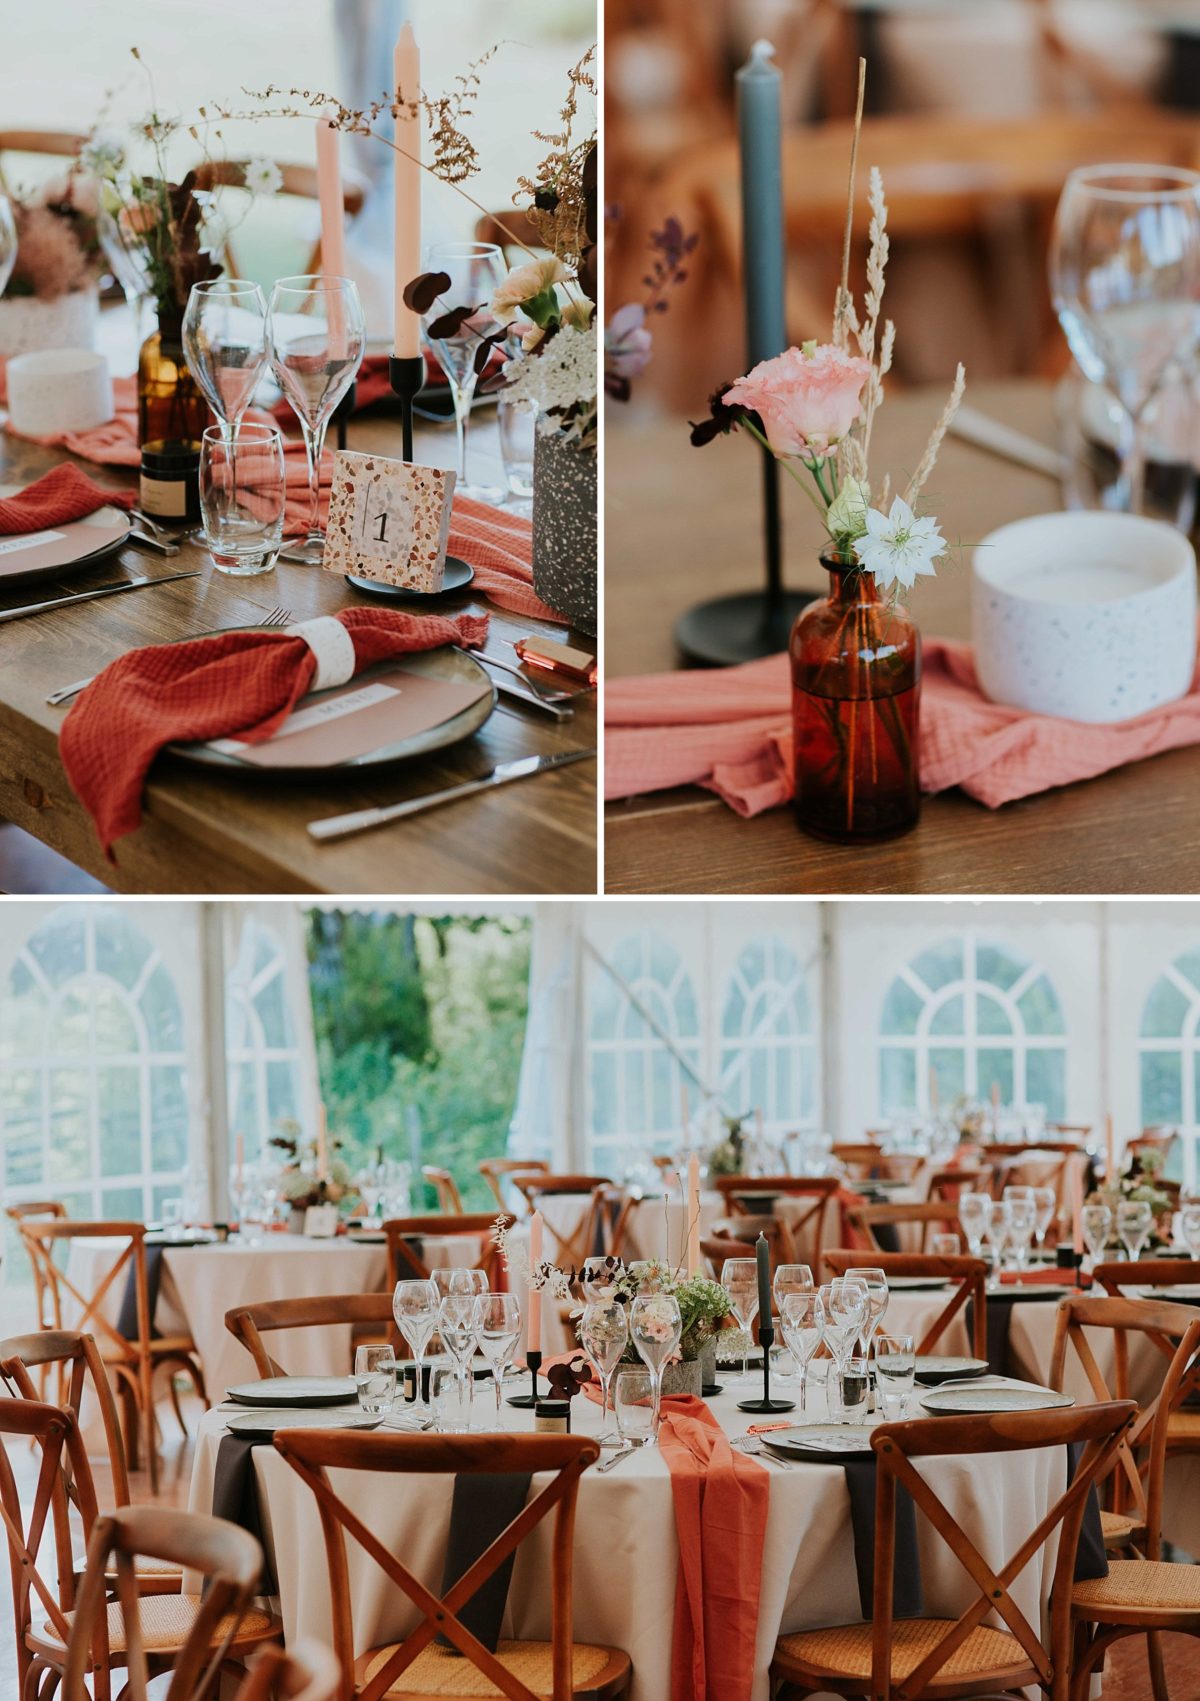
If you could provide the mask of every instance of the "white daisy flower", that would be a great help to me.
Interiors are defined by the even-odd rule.
[[[880,589],[885,588],[894,581],[910,589],[919,575],[935,576],[934,559],[946,551],[945,541],[938,531],[936,519],[932,517],[916,517],[907,502],[897,495],[887,516],[879,510],[869,509],[866,515],[866,535],[855,543],[856,556],[862,567],[873,574]]]
[[[253,194],[269,195],[277,193],[282,186],[283,179],[280,167],[274,162],[265,158],[257,158],[247,162],[244,171],[245,188]]]

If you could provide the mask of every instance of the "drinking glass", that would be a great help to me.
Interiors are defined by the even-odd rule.
[[[359,1407],[367,1415],[384,1415],[392,1409],[396,1392],[397,1367],[392,1346],[372,1344],[356,1347],[354,1373]]]
[[[889,1299],[889,1291],[885,1272],[880,1267],[852,1267],[847,1270],[845,1279],[859,1281],[867,1289],[867,1309],[861,1333],[862,1355],[869,1360],[873,1338],[887,1310]]]
[[[479,1348],[491,1367],[493,1376],[498,1425],[502,1415],[502,1396],[503,1380],[521,1335],[521,1312],[513,1294],[489,1292],[475,1298],[475,1327]]]
[[[356,1178],[355,1185],[363,1205],[364,1217],[368,1222],[375,1214],[375,1210],[383,1191],[375,1166],[371,1166]]]
[[[475,1298],[473,1294],[452,1293],[440,1301],[438,1316],[438,1332],[443,1346],[455,1361],[460,1379],[465,1383],[472,1381],[471,1364],[476,1348],[475,1315]]]
[[[978,1258],[981,1254],[982,1241],[988,1225],[991,1201],[990,1195],[965,1188],[959,1195],[958,1208],[959,1221],[967,1239],[970,1256]]]
[[[503,501],[505,492],[498,486],[470,485],[467,476],[467,430],[473,397],[478,379],[474,363],[480,340],[500,328],[490,310],[490,301],[507,272],[502,252],[496,245],[476,242],[448,242],[432,245],[428,252],[427,270],[448,275],[450,283],[422,319],[425,339],[446,376],[454,405],[458,452],[458,475],[456,494],[493,504]],[[469,305],[475,310],[453,336],[434,337],[430,331],[450,309]]]
[[[618,1370],[614,1386],[614,1413],[618,1430],[624,1444],[629,1449],[655,1444],[655,1413],[651,1375],[647,1370],[626,1366]]]
[[[618,1259],[603,1255],[593,1255],[585,1259],[581,1270],[580,1283],[585,1299],[590,1303],[604,1299],[609,1296],[616,1283],[620,1264]]]
[[[497,415],[500,449],[508,497],[519,503],[528,501],[533,496],[533,473],[537,419],[537,406],[530,401],[508,401],[501,393],[497,407]]]
[[[257,423],[243,423],[234,442],[227,440],[224,427],[207,427],[202,435],[199,482],[205,541],[215,566],[230,576],[252,576],[272,570],[282,547],[286,494],[286,473],[282,435],[277,428]]]
[[[824,1339],[833,1356],[836,1370],[840,1371],[850,1355],[865,1322],[868,1310],[868,1291],[863,1283],[847,1278],[836,1278],[820,1290],[825,1319]]]
[[[435,1366],[431,1372],[430,1387],[430,1400],[434,1427],[441,1433],[468,1433],[471,1427],[473,1384],[469,1377],[464,1379],[457,1369]]]
[[[914,1338],[910,1335],[898,1335],[884,1334],[877,1337],[875,1355],[876,1385],[885,1417],[903,1417],[915,1380]]]
[[[1032,1190],[1034,1204],[1036,1240],[1038,1251],[1042,1251],[1046,1235],[1054,1219],[1057,1208],[1057,1196],[1055,1188],[1050,1186],[1036,1186]]]
[[[660,1422],[661,1388],[663,1368],[679,1346],[682,1333],[682,1320],[678,1302],[672,1294],[660,1292],[651,1294],[638,1294],[630,1308],[629,1323],[630,1340],[650,1372],[652,1392],[652,1441],[657,1442]]]
[[[286,559],[319,566],[323,556],[324,534],[320,524],[320,461],[328,420],[352,383],[362,360],[365,343],[363,313],[355,284],[349,279],[330,276],[307,275],[281,279],[273,288],[270,307],[271,365],[282,391],[298,417],[306,450],[310,490],[310,513],[307,539],[284,552]]]
[[[1079,168],[1069,173],[1057,208],[1048,268],[1054,306],[1076,361],[1089,380],[1105,384],[1121,404],[1120,479],[1110,492],[1113,506],[1129,512],[1141,511],[1144,484],[1143,417],[1172,368],[1190,369],[1200,333],[1200,175],[1186,169],[1154,165],[1112,164]]]
[[[1180,1233],[1192,1259],[1200,1259],[1200,1205],[1190,1204],[1184,1206],[1180,1213]]]
[[[10,199],[0,192],[0,294],[2,296],[15,264],[17,253],[17,236],[15,222]]]
[[[192,285],[183,321],[182,342],[189,371],[204,393],[219,422],[224,441],[232,448],[240,423],[271,357],[266,303],[258,284],[245,280],[223,277]]]
[[[1003,1200],[990,1200],[988,1204],[985,1233],[990,1255],[990,1266],[986,1286],[993,1289],[999,1288],[1004,1251],[1009,1231],[1009,1204]]]
[[[777,1267],[772,1286],[776,1308],[781,1314],[784,1297],[790,1294],[815,1293],[815,1285],[810,1267],[804,1264],[782,1264]]]
[[[1117,1207],[1117,1233],[1130,1261],[1138,1260],[1151,1231],[1153,1219],[1150,1205],[1146,1201],[1122,1200]]]
[[[438,1320],[439,1301],[435,1284],[430,1280],[406,1279],[396,1283],[393,1298],[393,1316],[412,1354],[416,1367],[416,1400],[418,1416],[428,1417],[428,1411],[422,1397],[423,1369],[425,1352]]]
[[[869,1404],[870,1378],[868,1360],[861,1356],[851,1356],[837,1365],[833,1386],[835,1390],[835,1410],[830,1413],[834,1422],[859,1423],[865,1420]]]
[[[806,1410],[808,1376],[809,1366],[824,1338],[825,1318],[822,1298],[817,1292],[792,1292],[784,1295],[780,1303],[781,1324],[785,1342],[797,1365],[800,1389],[800,1409],[803,1414]]]
[[[244,1164],[235,1163],[230,1165],[229,1173],[228,1190],[233,1219],[237,1225],[238,1239],[242,1238],[242,1217],[249,1183],[247,1171]]]
[[[1027,1268],[1031,1246],[1036,1227],[1036,1207],[1032,1198],[1019,1197],[1004,1200],[1007,1213],[1007,1226],[1008,1238],[1016,1270],[1021,1273]]]
[[[939,1257],[956,1257],[960,1255],[961,1249],[960,1237],[954,1233],[945,1232],[932,1235],[930,1241],[930,1251],[932,1256]]]
[[[757,1263],[756,1258],[729,1258],[722,1265],[721,1285],[726,1289],[734,1316],[743,1333],[743,1348],[741,1378],[746,1382],[749,1378],[748,1360],[751,1328],[759,1306]]]
[[[441,1301],[453,1296],[473,1299],[487,1292],[487,1274],[485,1270],[463,1266],[437,1267],[430,1272]]]
[[[1112,1213],[1108,1206],[1101,1204],[1084,1205],[1081,1214],[1081,1224],[1083,1236],[1091,1257],[1090,1267],[1094,1268],[1097,1261],[1102,1261],[1113,1223]]]
[[[592,1301],[585,1307],[580,1326],[580,1341],[600,1380],[602,1391],[602,1420],[601,1433],[598,1437],[601,1447],[619,1445],[619,1437],[608,1428],[610,1384],[613,1373],[628,1342],[629,1330],[625,1309],[618,1301],[601,1298]]]

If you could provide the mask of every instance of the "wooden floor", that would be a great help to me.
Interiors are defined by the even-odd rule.
[[[1103,1701],[1153,1701],[1142,1643],[1135,1638],[1119,1646],[1110,1658],[1109,1672],[1103,1688]],[[180,1437],[172,1415],[167,1412],[158,1504],[180,1509],[186,1507],[192,1460],[192,1443]],[[1196,1701],[1200,1695],[1200,1640],[1178,1636],[1164,1637],[1166,1670],[1172,1701]],[[15,1664],[12,1653],[12,1597],[6,1581],[0,1581],[0,1701],[18,1701]],[[35,1474],[34,1455],[21,1445],[12,1445],[9,1453],[22,1495],[32,1491]],[[103,1459],[93,1460],[99,1504],[103,1507],[111,1484]],[[132,1474],[131,1493],[135,1502],[152,1500],[144,1473]],[[189,1423],[193,1423],[197,1406],[183,1402]]]

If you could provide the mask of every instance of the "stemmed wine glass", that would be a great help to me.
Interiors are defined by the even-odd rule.
[[[734,1316],[743,1334],[743,1351],[741,1376],[744,1381],[750,1379],[748,1362],[751,1329],[759,1307],[757,1260],[753,1258],[727,1258],[722,1265],[721,1284],[726,1289]]]
[[[580,1275],[580,1284],[586,1301],[590,1303],[608,1298],[617,1284],[621,1267],[619,1259],[605,1255],[591,1255],[584,1259]]]
[[[959,1221],[967,1240],[970,1256],[977,1258],[981,1255],[982,1241],[988,1226],[991,1200],[987,1194],[965,1188],[960,1192],[958,1204]]]
[[[815,1292],[815,1286],[810,1266],[803,1264],[780,1264],[777,1268],[773,1280],[772,1289],[776,1307],[782,1312],[783,1300],[788,1294],[801,1294]]]
[[[502,1396],[503,1380],[521,1335],[521,1312],[513,1294],[488,1292],[475,1298],[475,1329],[480,1350],[491,1366],[494,1384],[498,1425],[502,1414]]]
[[[1050,1186],[1037,1186],[1032,1189],[1035,1213],[1035,1222],[1036,1242],[1039,1253],[1042,1251],[1047,1233],[1054,1219],[1057,1208],[1057,1196],[1055,1188]]]
[[[507,272],[501,248],[493,244],[474,242],[445,242],[430,246],[427,259],[429,272],[445,274],[451,281],[422,318],[425,339],[447,378],[455,411],[458,454],[458,478],[455,493],[490,504],[502,503],[505,493],[499,486],[470,485],[467,476],[467,431],[472,401],[478,379],[474,358],[483,338],[500,328],[489,307],[494,294]],[[454,308],[471,307],[474,311],[452,335],[434,336],[440,321]]]
[[[238,1239],[244,1238],[243,1213],[250,1186],[250,1178],[244,1162],[236,1162],[230,1165],[228,1191],[233,1216],[238,1226]]]
[[[833,1355],[836,1376],[841,1374],[865,1323],[868,1311],[868,1290],[862,1282],[849,1276],[835,1279],[820,1289],[820,1296],[824,1313],[824,1340]]]
[[[361,363],[365,345],[364,317],[356,286],[351,279],[321,275],[304,275],[279,280],[273,288],[270,306],[271,365],[282,391],[298,417],[306,449],[310,488],[310,517],[306,540],[283,552],[284,558],[318,566],[323,558],[324,534],[320,524],[320,460],[328,421],[353,381]]]
[[[17,236],[15,222],[10,201],[6,195],[0,193],[0,295],[2,295],[14,267],[17,255]]]
[[[809,1365],[824,1339],[825,1321],[823,1300],[818,1292],[811,1291],[785,1293],[780,1302],[781,1324],[786,1345],[797,1365],[800,1385],[800,1408],[802,1415],[806,1410],[807,1383]]]
[[[621,1446],[621,1437],[607,1427],[611,1378],[629,1340],[629,1327],[624,1306],[615,1300],[599,1298],[592,1301],[585,1307],[580,1326],[580,1341],[600,1380],[602,1391],[602,1432],[597,1438],[602,1447]]]
[[[222,277],[192,286],[183,320],[182,339],[188,368],[205,395],[219,423],[225,444],[233,447],[240,423],[270,359],[266,302],[258,285],[246,280]]]
[[[988,1206],[985,1232],[990,1252],[990,1267],[987,1280],[988,1288],[999,1288],[1005,1246],[1009,1235],[1010,1223],[1010,1206],[1007,1200],[991,1200]]]
[[[1153,1216],[1149,1202],[1124,1199],[1117,1205],[1117,1232],[1130,1261],[1138,1261],[1152,1227]]]
[[[438,1312],[438,1331],[443,1345],[455,1360],[458,1375],[463,1391],[461,1408],[468,1412],[470,1397],[473,1387],[470,1378],[470,1363],[476,1348],[475,1315],[475,1297],[468,1293],[452,1293],[441,1300]]]
[[[1111,164],[1078,168],[1069,174],[1059,201],[1050,250],[1050,285],[1054,306],[1075,359],[1089,380],[1106,385],[1122,409],[1119,483],[1113,487],[1113,505],[1131,513],[1141,510],[1144,482],[1143,418],[1172,367],[1190,370],[1200,335],[1200,173],[1161,165]]]
[[[682,1333],[682,1318],[678,1302],[673,1294],[657,1292],[637,1295],[630,1310],[629,1321],[630,1338],[650,1373],[652,1396],[651,1436],[649,1444],[656,1444],[660,1428],[662,1372],[665,1365],[679,1345]]]
[[[1021,1196],[1005,1199],[1008,1221],[1008,1235],[1015,1268],[1020,1273],[1026,1269],[1029,1260],[1031,1244],[1036,1228],[1036,1204],[1031,1196],[1025,1196],[1026,1190],[1022,1190]]]
[[[425,1419],[430,1415],[423,1393],[423,1369],[425,1352],[438,1320],[439,1304],[437,1289],[432,1281],[421,1279],[407,1279],[397,1282],[393,1296],[393,1316],[412,1354],[416,1367],[416,1395],[417,1415]]]
[[[873,1340],[888,1308],[889,1294],[886,1274],[881,1267],[853,1267],[847,1269],[845,1279],[859,1281],[867,1290],[867,1310],[860,1336],[864,1358],[869,1359]]]
[[[1094,1268],[1096,1263],[1102,1259],[1112,1226],[1112,1213],[1108,1206],[1101,1204],[1084,1205],[1081,1214],[1081,1225],[1083,1236],[1090,1254],[1090,1268]]]
[[[485,1270],[467,1266],[445,1266],[432,1269],[431,1276],[441,1300],[450,1297],[465,1297],[473,1300],[487,1292],[488,1277]]]

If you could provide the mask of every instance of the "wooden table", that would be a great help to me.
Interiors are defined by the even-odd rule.
[[[60,588],[79,591],[134,573],[202,569],[202,577],[31,617],[4,627],[0,639],[0,813],[118,891],[155,893],[594,892],[596,887],[596,768],[586,761],[341,841],[319,844],[305,830],[309,820],[420,795],[480,774],[517,757],[597,744],[595,698],[580,697],[572,720],[560,722],[504,697],[478,734],[441,754],[364,776],[263,784],[260,773],[243,780],[160,756],[146,785],[143,827],[116,845],[117,866],[104,860],[92,823],[68,787],[58,756],[58,733],[67,709],[47,706],[46,694],[104,666],[132,647],[260,620],[273,606],[286,606],[298,621],[370,601],[330,573],[284,562],[263,576],[240,580],[220,574],[203,548],[193,544],[171,559],[132,545]],[[491,615],[487,651],[511,662],[511,641],[534,630],[562,639],[565,627],[540,625],[466,593],[440,599],[438,612],[478,611]],[[66,456],[0,433],[0,483],[27,483]],[[349,447],[398,454],[399,421],[378,413],[350,423]],[[452,464],[452,428],[431,427],[421,433],[416,457],[431,464]],[[51,583],[0,596],[0,607],[11,607],[57,591]],[[130,483],[129,471],[85,467],[103,483]],[[486,440],[471,460],[489,460]]]
[[[608,892],[741,893],[1183,893],[1200,886],[1200,747],[1173,751],[1094,779],[990,810],[957,790],[924,799],[919,827],[902,839],[864,848],[828,845],[798,832],[786,808],[746,821],[701,788],[681,788],[611,803],[605,815],[605,881]],[[606,670],[609,678],[661,671],[680,665],[671,636],[678,615],[695,603],[761,583],[757,475],[748,444],[734,438],[693,450],[682,421],[642,423],[609,410],[606,450]],[[1061,506],[1055,482],[950,438],[944,446],[927,491],[947,540],[964,546],[918,588],[910,604],[925,633],[969,638],[969,546],[1001,523]],[[889,397],[877,420],[871,458],[878,476],[912,469],[945,396],[940,389]],[[1048,443],[1054,443],[1053,392],[1044,382],[1021,381],[968,387],[968,398],[979,408]],[[790,586],[824,589],[818,562],[820,523],[802,493],[785,478],[785,575]]]

